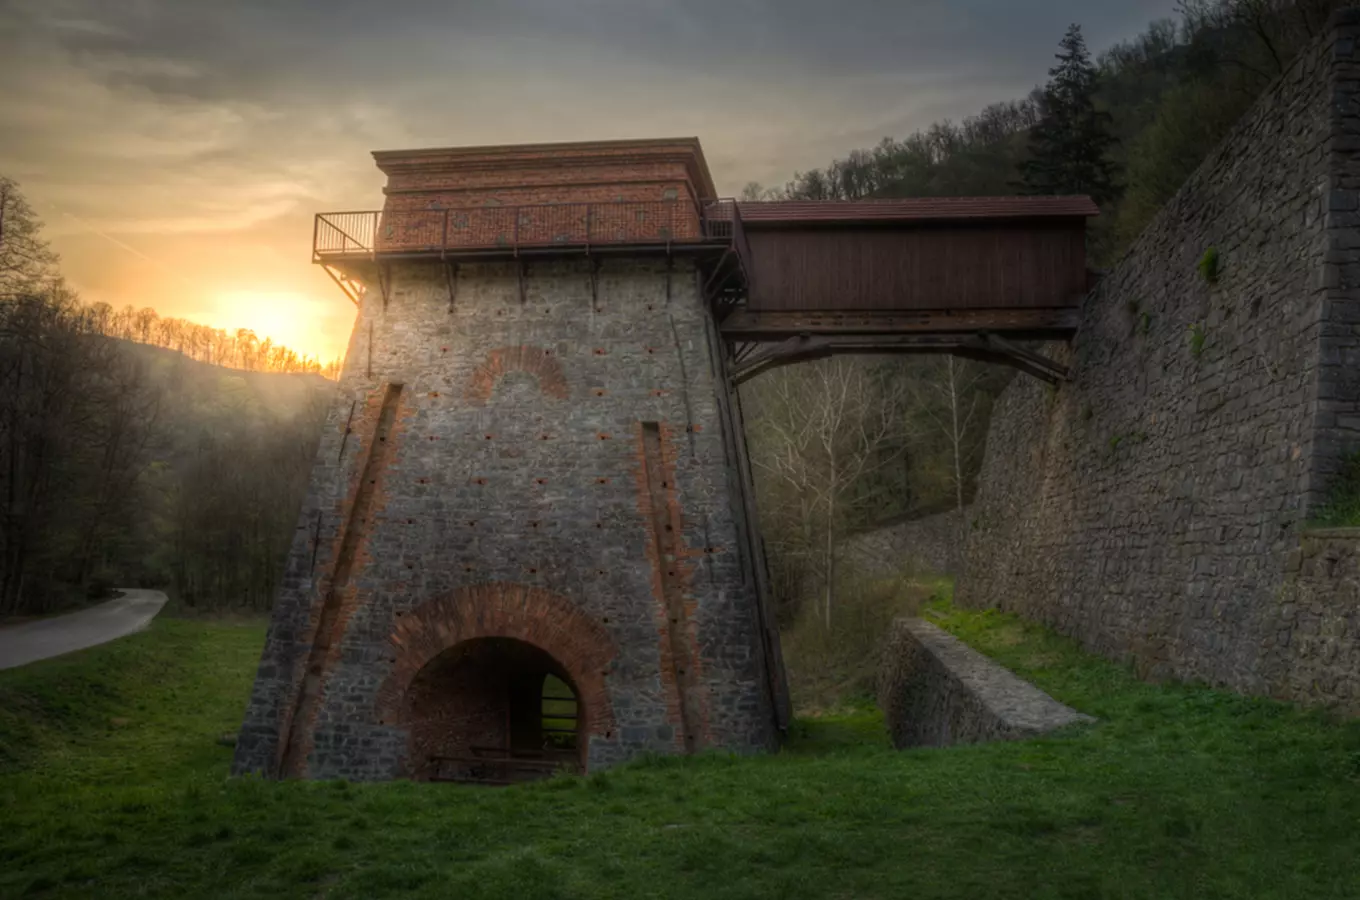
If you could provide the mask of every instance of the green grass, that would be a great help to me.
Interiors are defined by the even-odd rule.
[[[419,898],[1177,898],[1360,898],[1360,725],[1330,723],[1323,715],[1193,687],[1143,685],[1120,667],[1084,656],[1069,643],[1002,615],[959,612],[937,599],[925,608],[947,628],[1102,722],[1039,741],[935,750],[892,752],[873,709],[798,721],[785,752],[765,758],[650,759],[599,774],[501,790],[418,784],[274,783],[226,778],[231,751],[216,741],[239,722],[264,629],[160,620],[148,632],[77,655],[0,674],[0,897]]]

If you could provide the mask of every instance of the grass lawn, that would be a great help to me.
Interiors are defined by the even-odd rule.
[[[650,760],[600,774],[504,789],[412,784],[279,783],[227,779],[230,751],[216,740],[238,725],[263,637],[263,627],[161,620],[145,633],[62,659],[0,673],[0,897],[388,898],[1081,898],[1360,898],[1360,723],[1331,724],[1321,715],[1191,687],[1142,685],[1121,668],[1080,654],[1070,643],[1005,616],[961,612],[936,603],[930,610],[948,629],[1102,722],[1031,742],[903,752],[887,748],[881,721],[871,710],[799,722],[785,752],[760,759]]]

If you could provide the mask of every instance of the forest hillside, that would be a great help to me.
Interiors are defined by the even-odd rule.
[[[319,374],[238,370],[195,360],[180,352],[103,334],[90,327],[89,310],[61,292],[6,298],[0,308],[0,616],[46,614],[105,596],[115,586],[165,587],[189,605],[267,608],[280,577],[333,383]]]

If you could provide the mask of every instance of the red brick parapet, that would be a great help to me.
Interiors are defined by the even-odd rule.
[[[703,237],[699,212],[705,202],[715,199],[714,185],[697,138],[678,138],[385,151],[373,153],[379,168],[388,176],[381,224],[375,226],[374,245],[380,251],[481,248],[692,241]]]
[[[710,199],[715,196],[714,185],[697,138],[679,138],[601,141],[380,151],[373,153],[376,164],[389,177],[385,191],[389,196],[406,192],[435,192],[446,195],[499,189],[519,191],[575,185],[661,183],[677,184],[698,198]]]

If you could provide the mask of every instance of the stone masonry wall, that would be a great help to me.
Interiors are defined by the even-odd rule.
[[[934,625],[923,620],[906,618],[895,621],[886,644],[878,680],[878,703],[884,711],[890,738],[895,747],[937,746],[1032,737],[1073,723],[1094,721],[1091,717],[1074,711]]]
[[[1285,602],[1291,591],[1320,592],[1345,603],[1335,589],[1286,583],[1290,558],[1300,550],[1300,529],[1323,496],[1345,448],[1360,446],[1360,188],[1354,151],[1360,130],[1360,17],[1354,9],[1336,16],[1331,31],[1261,98],[1087,300],[1073,346],[1052,351],[1070,361],[1072,380],[1055,391],[1031,379],[1014,380],[994,410],[956,598],[967,607],[997,606],[1037,618],[1111,657],[1132,657],[1145,675],[1200,679],[1244,691],[1291,697],[1323,696],[1360,710],[1360,670],[1352,651],[1337,652],[1308,678],[1297,665],[1302,605]],[[1219,255],[1217,282],[1202,277],[1196,265],[1210,247]]]
[[[1360,528],[1344,529],[1320,529],[1304,531],[1299,548],[1286,559],[1286,574],[1279,595],[1276,643],[1283,649],[1279,675],[1282,694],[1295,700],[1337,702],[1345,710],[1360,712],[1360,694],[1355,689],[1354,674],[1360,671]]]
[[[967,511],[952,510],[915,519],[855,535],[841,544],[842,561],[855,567],[856,571],[869,577],[891,576],[909,568],[946,575],[957,575],[961,566]]]
[[[524,640],[551,653],[574,683],[587,720],[589,768],[599,768],[647,751],[669,753],[710,746],[743,752],[772,748],[777,738],[755,594],[739,548],[734,465],[723,436],[711,328],[691,266],[677,263],[668,284],[664,262],[610,260],[599,272],[595,291],[586,262],[535,262],[529,267],[523,301],[515,268],[508,264],[465,265],[452,283],[437,262],[394,265],[386,303],[373,276],[355,327],[237,748],[234,771],[379,780],[411,773],[421,761],[408,759],[408,733],[398,725],[405,689],[428,660],[466,638],[496,636]]]

